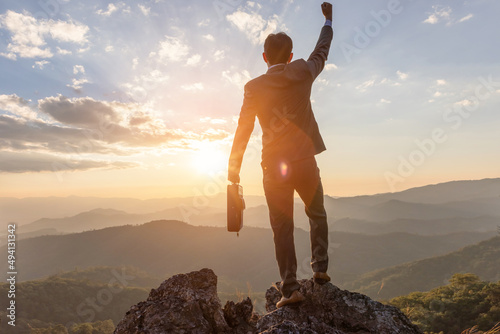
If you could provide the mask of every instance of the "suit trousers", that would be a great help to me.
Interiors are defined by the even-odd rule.
[[[319,171],[315,157],[311,156],[307,158],[288,163],[284,162],[271,164],[262,163],[264,191],[269,210],[270,220],[274,238],[276,257],[282,281],[281,294],[288,298],[293,291],[300,289],[296,278],[297,264],[294,241],[294,224],[293,219],[294,197],[294,191],[296,191],[304,203],[306,213],[309,219],[310,227],[311,257],[311,267],[314,272],[326,272],[328,268],[328,232],[327,217],[324,205],[323,190]]]

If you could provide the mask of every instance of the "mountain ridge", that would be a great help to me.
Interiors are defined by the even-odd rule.
[[[239,282],[238,289],[246,289],[247,281],[255,291],[261,291],[271,282],[275,280],[278,274],[274,256],[274,248],[271,229],[245,227],[238,238],[224,228],[217,227],[193,226],[183,222],[161,220],[138,225],[127,225],[69,234],[53,236],[42,236],[18,241],[18,266],[24,270],[18,274],[18,281],[30,280],[79,267],[130,265],[156,276],[185,272],[203,265],[209,265],[217,270],[226,281]],[[331,273],[337,285],[356,278],[363,273],[411,261],[448,253],[459,248],[463,245],[475,243],[485,239],[490,233],[460,233],[442,236],[422,236],[405,233],[396,233],[384,235],[367,235],[342,232],[330,232]],[[303,230],[295,229],[295,240],[298,263],[298,274],[302,279],[311,275],[309,233]],[[5,264],[0,263],[0,271],[7,272]],[[3,245],[0,250],[7,251]]]
[[[51,197],[28,197],[24,198],[6,197],[0,197],[0,208],[2,223],[16,222],[22,225],[44,217],[59,218],[70,216],[97,208],[107,208],[126,211],[132,214],[147,214],[181,206],[193,208],[197,211],[206,207],[215,207],[219,209],[224,209],[226,204],[225,196],[222,192],[212,196],[182,197],[143,199],[137,199],[126,197],[105,198],[84,196]],[[489,178],[478,180],[462,180],[445,182],[407,189],[399,192],[336,198],[326,195],[324,203],[339,203],[351,210],[361,209],[393,199],[409,202],[428,204],[442,204],[449,202],[469,201],[476,198],[486,198],[494,201],[489,206],[495,208],[500,207],[500,178]],[[246,195],[247,208],[259,205],[265,205],[265,198],[262,196]],[[333,219],[336,215],[336,212],[331,210],[330,215]],[[500,211],[495,211],[500,217]],[[341,218],[349,217],[345,215]]]
[[[500,246],[500,236],[495,236],[477,244],[469,245],[448,254],[423,259],[377,270],[363,274],[361,278],[351,283],[346,283],[346,288],[363,293],[378,299],[389,299],[417,291],[428,291],[445,283],[455,273],[473,273],[479,276],[482,280],[494,282],[500,280]]]

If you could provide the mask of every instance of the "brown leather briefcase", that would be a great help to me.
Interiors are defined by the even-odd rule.
[[[238,184],[232,184],[227,186],[227,228],[229,232],[239,232],[243,226],[243,211],[245,208],[245,203],[243,197],[243,188]]]

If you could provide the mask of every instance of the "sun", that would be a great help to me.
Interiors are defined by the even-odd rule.
[[[216,143],[210,142],[201,142],[197,149],[193,154],[192,159],[192,166],[199,172],[205,174],[215,174],[227,170],[228,157],[218,146]]]

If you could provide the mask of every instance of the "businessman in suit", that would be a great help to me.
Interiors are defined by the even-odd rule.
[[[263,131],[262,141],[263,145],[262,154],[263,184],[274,237],[275,251],[282,282],[281,288],[282,298],[277,304],[278,308],[288,304],[301,302],[304,298],[300,291],[296,276],[297,266],[293,234],[294,230],[293,218],[294,190],[303,200],[310,223],[311,261],[314,281],[322,285],[331,279],[327,274],[328,264],[328,232],[327,219],[323,201],[323,191],[319,170],[314,157],[326,149],[311,107],[310,96],[313,82],[323,69],[328,55],[333,36],[332,21],[332,4],[324,2],[321,7],[326,20],[314,50],[307,61],[299,59],[292,62],[292,40],[284,33],[270,34],[265,40],[263,58],[269,68],[266,73],[250,81],[245,85],[243,102],[230,156],[228,170],[228,179],[233,183],[239,183],[239,176],[242,160],[257,117]]]

